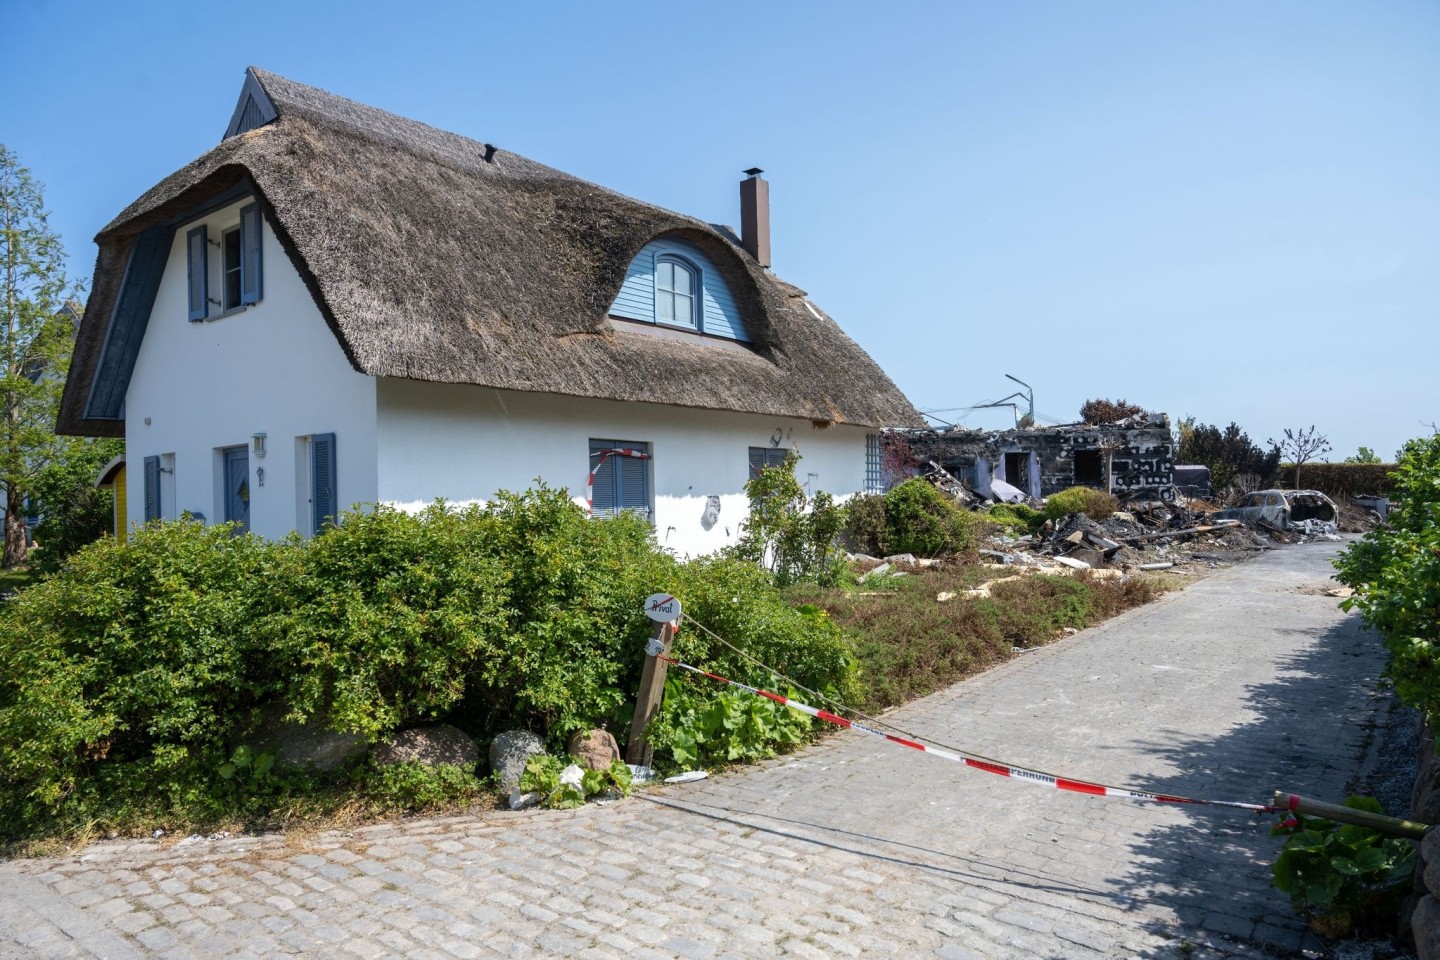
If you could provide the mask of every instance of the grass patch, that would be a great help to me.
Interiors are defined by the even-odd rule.
[[[787,591],[792,602],[821,606],[852,640],[859,666],[863,698],[853,705],[870,713],[920,698],[1010,658],[1016,648],[1030,648],[1053,641],[1068,627],[1080,630],[1156,598],[1162,591],[1151,578],[1099,579],[1087,574],[1063,575],[1035,574],[993,585],[990,597],[962,598],[963,591],[1008,574],[976,564],[964,564],[929,570],[851,590],[825,590],[807,584]],[[936,599],[943,592],[958,596],[943,603]]]
[[[39,574],[33,569],[0,569],[0,593],[11,591],[17,591],[28,586],[39,579]]]

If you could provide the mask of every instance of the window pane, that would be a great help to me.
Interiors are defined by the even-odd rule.
[[[659,292],[656,299],[657,315],[658,319],[669,322],[674,322],[674,295],[667,292]]]
[[[673,264],[668,261],[661,261],[657,266],[657,288],[661,290],[674,290]]]
[[[693,301],[691,297],[677,293],[674,304],[675,322],[693,326],[694,324]]]
[[[677,264],[673,264],[674,274],[674,289],[678,292],[689,294],[693,294],[693,273],[682,265]]]

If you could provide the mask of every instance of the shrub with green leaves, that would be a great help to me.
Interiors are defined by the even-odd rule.
[[[922,478],[913,478],[898,485],[884,495],[888,552],[894,553],[911,553],[918,557],[932,557],[970,552],[975,546],[978,521],[970,512],[958,506],[950,497]]]
[[[479,659],[499,656],[511,618],[508,587],[512,572],[484,547],[498,535],[496,514],[474,507],[459,511],[437,504],[416,515],[381,506],[369,513],[348,515],[342,523],[306,542],[292,539],[272,548],[271,570],[265,589],[281,601],[254,624],[254,642],[266,650],[293,717],[317,719],[332,729],[359,733],[373,740],[408,723],[434,718],[458,703],[465,691],[467,677]]]
[[[1073,514],[1084,514],[1092,520],[1099,521],[1107,519],[1119,509],[1119,502],[1111,493],[1088,487],[1078,486],[1060,491],[1046,499],[1044,506],[1044,514],[1046,518],[1058,521]]]
[[[1410,888],[1417,858],[1415,845],[1404,839],[1385,836],[1369,828],[1294,814],[1291,819],[1271,830],[1273,835],[1289,836],[1272,870],[1274,886],[1291,897],[1295,910],[1319,932],[1330,937],[1341,937],[1355,927],[1375,934],[1393,931],[1401,902]],[[1382,804],[1370,797],[1352,796],[1345,801],[1345,807],[1383,814]]]
[[[745,483],[745,489],[749,502],[749,513],[741,526],[741,536],[734,549],[736,555],[769,568],[778,587],[806,580],[832,586],[843,576],[845,569],[844,555],[836,542],[845,525],[845,512],[828,493],[821,492],[809,497],[793,472],[801,457],[792,450],[781,467],[766,467]]]
[[[1421,710],[1432,724],[1440,719],[1440,435],[1409,441],[1402,450],[1395,474],[1395,506],[1387,523],[1349,546],[1336,560],[1337,579],[1354,589],[1354,595],[1341,603],[1344,610],[1358,609],[1366,621],[1382,633],[1391,656],[1385,673],[1404,702]]]
[[[886,500],[882,494],[862,494],[851,498],[845,505],[845,515],[844,534],[857,551],[878,557],[889,555],[889,539],[886,515]]]
[[[223,760],[223,744],[256,703],[279,692],[279,679],[253,641],[252,626],[271,598],[262,584],[270,561],[269,547],[254,538],[232,537],[228,527],[179,522],[138,528],[125,544],[107,537],[78,551],[60,574],[29,587],[0,611],[0,816],[2,835],[24,822],[48,820],[99,767],[110,767],[112,779],[140,792],[170,796]]]

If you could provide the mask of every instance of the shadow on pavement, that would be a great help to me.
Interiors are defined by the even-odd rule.
[[[1161,757],[1183,772],[1171,777],[1140,779],[1133,784],[1144,791],[1217,799],[1269,803],[1275,789],[1340,802],[1361,773],[1373,726],[1388,699],[1376,689],[1385,658],[1381,640],[1352,616],[1323,631],[1294,630],[1298,651],[1278,662],[1280,678],[1248,688],[1247,705],[1257,718],[1210,739],[1180,738],[1137,743],[1137,748]],[[1132,842],[1132,870],[1116,881],[1120,891],[1139,902],[1161,904],[1173,910],[1188,939],[1226,953],[1246,941],[1275,956],[1293,956],[1320,943],[1294,915],[1287,897],[1272,888],[1270,869],[1283,841],[1268,835],[1281,814],[1248,815],[1219,808],[1184,808],[1180,824],[1151,829]],[[1152,921],[1146,927],[1158,935],[1179,936],[1166,922]]]

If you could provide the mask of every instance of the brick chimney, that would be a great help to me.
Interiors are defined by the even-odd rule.
[[[751,168],[745,171],[747,178],[740,183],[741,211],[741,240],[743,248],[763,267],[769,268],[771,264],[769,201],[769,183],[760,175],[764,172],[759,168]]]

